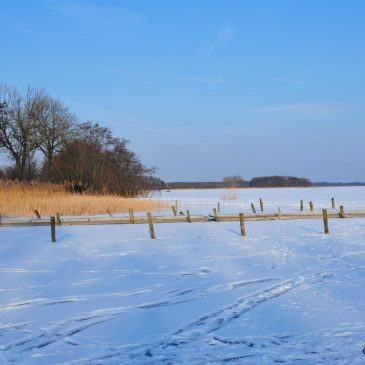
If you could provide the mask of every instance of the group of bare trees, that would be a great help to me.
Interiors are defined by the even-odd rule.
[[[64,147],[68,140],[72,135],[76,118],[62,102],[49,96],[43,89],[34,89],[30,87],[23,93],[12,87],[5,85],[0,85],[0,148],[6,152],[15,165],[13,169],[13,177],[22,180],[26,179],[26,171],[28,168],[28,174],[27,178],[31,179],[34,172],[29,171],[35,164],[34,157],[37,150],[41,152],[47,162],[49,167],[48,176],[48,180],[52,179],[53,156]]]
[[[6,153],[14,164],[1,172],[2,177],[20,180],[39,180],[65,183],[68,187],[77,186],[79,191],[87,189],[94,192],[114,193],[133,196],[142,192],[147,189],[163,187],[163,182],[153,177],[154,169],[146,168],[135,154],[127,148],[128,140],[114,137],[109,128],[103,127],[96,123],[89,122],[80,124],[75,116],[65,104],[49,95],[45,90],[29,87],[23,92],[6,85],[0,85],[0,150]]]

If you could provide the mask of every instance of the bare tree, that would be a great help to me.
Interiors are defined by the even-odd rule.
[[[89,122],[78,125],[78,136],[74,140],[70,141],[64,149],[57,154],[54,159],[55,171],[55,180],[60,182],[65,181],[71,185],[79,185],[95,192],[107,192],[127,196],[133,196],[141,193],[146,189],[152,186],[151,176],[155,171],[154,169],[145,167],[134,153],[127,148],[128,141],[121,138],[114,138],[109,128],[102,127],[96,123]]]
[[[38,144],[36,129],[37,130],[38,115],[41,107],[41,101],[44,95],[43,91],[28,87],[23,95],[19,93],[16,89],[5,85],[0,85],[0,102],[1,106],[0,119],[0,148],[5,149],[8,155],[15,161],[16,175],[19,180],[23,180],[25,170],[33,151],[37,148]]]
[[[54,155],[62,149],[70,139],[73,133],[76,120],[76,116],[69,111],[68,107],[64,105],[61,101],[54,99],[48,95],[44,95],[40,103],[37,126],[38,146],[39,150],[44,154],[47,167],[47,176],[49,181],[51,181],[53,177],[53,164]]]

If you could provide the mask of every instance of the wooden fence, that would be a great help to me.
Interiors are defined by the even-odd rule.
[[[147,216],[134,216],[132,221],[129,217],[73,217],[71,218],[61,217],[57,215],[56,225],[98,225],[121,224],[145,224],[149,223]],[[214,215],[193,215],[190,213],[187,215],[167,216],[152,216],[153,223],[183,223],[206,222],[215,222],[240,221],[239,214],[218,214],[216,211]],[[245,221],[278,220],[320,219],[323,219],[323,212],[309,212],[291,213],[279,212],[277,213],[263,213],[249,214],[245,213]],[[12,219],[1,218],[0,227],[16,227],[39,226],[50,226],[50,218],[24,219],[26,218]],[[328,211],[328,218],[348,218],[365,217],[365,211],[346,211],[342,210],[338,212]]]
[[[323,208],[321,212],[314,211],[312,202],[310,202],[310,211],[306,212],[303,211],[303,200],[300,201],[300,211],[295,213],[282,212],[279,207],[278,213],[265,213],[262,199],[260,199],[260,211],[258,214],[252,202],[251,205],[253,213],[245,214],[241,213],[231,214],[220,214],[220,205],[213,209],[212,214],[206,215],[192,215],[189,210],[184,213],[177,214],[178,201],[172,206],[173,215],[153,216],[150,212],[145,216],[134,215],[133,210],[129,210],[129,215],[126,217],[115,217],[110,214],[106,217],[61,217],[58,213],[54,216],[49,218],[42,218],[39,212],[36,210],[36,218],[32,219],[22,218],[13,219],[0,217],[0,227],[21,227],[44,226],[51,226],[51,236],[52,242],[56,242],[56,226],[81,225],[99,225],[122,224],[148,224],[151,238],[154,240],[155,236],[153,224],[168,223],[183,223],[206,222],[225,222],[236,221],[240,222],[241,234],[243,237],[246,233],[244,222],[249,221],[284,220],[319,219],[323,219],[324,227],[324,233],[329,235],[329,228],[328,219],[358,218],[365,217],[365,211],[346,211],[342,205],[339,207],[339,211],[335,211],[335,202],[332,198],[332,211]]]

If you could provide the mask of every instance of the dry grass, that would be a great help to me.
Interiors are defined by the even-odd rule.
[[[223,191],[221,194],[223,200],[237,200],[238,198],[238,194],[236,189],[232,188],[233,189],[228,189]]]
[[[34,210],[36,209],[40,212],[41,216],[47,216],[54,215],[58,212],[62,216],[69,216],[107,214],[107,210],[111,213],[124,213],[131,209],[135,211],[154,211],[166,208],[166,203],[156,200],[132,198],[126,198],[110,195],[86,195],[72,194],[66,191],[63,185],[32,183],[22,183],[10,181],[0,181],[0,214],[3,216],[15,216],[30,217],[35,215]]]

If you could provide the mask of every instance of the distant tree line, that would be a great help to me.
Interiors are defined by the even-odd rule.
[[[313,185],[309,179],[290,176],[266,176],[264,177],[255,177],[251,179],[250,184],[251,187],[307,187]]]
[[[0,178],[24,181],[31,181],[35,180],[56,183],[64,183],[66,187],[72,191],[82,192],[86,190],[98,193],[112,193],[128,196],[133,196],[148,190],[164,188],[164,183],[153,176],[155,169],[144,166],[136,154],[128,149],[128,142],[125,138],[114,137],[110,129],[93,122],[79,123],[77,118],[63,102],[50,96],[45,90],[29,87],[23,92],[7,85],[0,85],[0,151],[8,156],[12,164],[0,171]]]
[[[208,189],[209,188],[229,188],[270,187],[304,187],[313,186],[310,180],[305,178],[301,178],[289,176],[273,176],[255,177],[248,181],[244,180],[241,176],[232,176],[223,178],[222,181],[216,182],[171,182],[167,183],[167,187],[172,189],[177,188],[183,189],[184,188]]]

